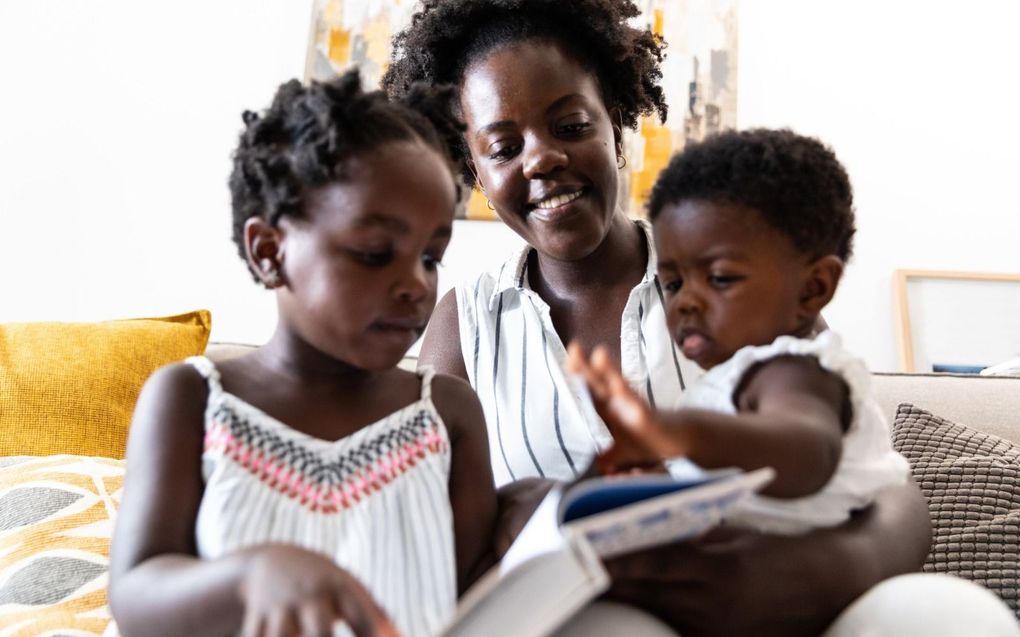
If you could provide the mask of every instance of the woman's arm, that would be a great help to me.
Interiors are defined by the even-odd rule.
[[[451,288],[441,299],[429,321],[419,354],[418,367],[431,366],[436,372],[453,376],[469,381],[468,375],[460,344],[459,323],[456,290]]]
[[[797,537],[772,536],[754,532],[736,531],[720,532],[698,541],[667,546],[615,559],[609,565],[614,584],[611,596],[654,612],[687,637],[701,635],[819,635],[851,602],[884,579],[920,569],[931,544],[931,528],[927,504],[913,481],[883,490],[869,509],[859,512],[840,527],[818,529]]]

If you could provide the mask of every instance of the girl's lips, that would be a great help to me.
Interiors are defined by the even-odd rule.
[[[578,207],[585,199],[588,193],[587,190],[581,190],[577,196],[562,204],[552,208],[541,208],[530,206],[527,211],[527,216],[532,217],[545,222],[556,221],[564,218],[579,209]]]

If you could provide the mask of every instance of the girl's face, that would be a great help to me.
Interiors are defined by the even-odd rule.
[[[499,48],[467,67],[459,97],[467,130],[465,135],[479,184],[502,220],[541,253],[561,260],[576,260],[591,254],[604,240],[617,207],[619,180],[616,158],[621,132],[607,112],[596,78],[559,45],[537,39]]]
[[[457,194],[450,170],[435,150],[419,142],[394,142],[346,161],[347,178],[308,193],[301,218],[283,218],[279,224],[281,257],[285,287],[279,289],[280,320],[298,337],[325,354],[362,369],[384,369],[394,366],[422,333],[436,302],[437,267],[450,239]]]
[[[706,369],[725,361],[743,346],[768,344],[781,335],[808,336],[818,312],[814,263],[796,248],[787,237],[766,224],[757,210],[693,199],[664,207],[654,222],[654,237],[658,260],[658,273],[665,293],[667,320],[672,335],[686,357]]]

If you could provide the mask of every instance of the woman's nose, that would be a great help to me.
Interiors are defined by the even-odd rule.
[[[539,178],[547,175],[558,169],[566,167],[569,159],[561,144],[555,139],[544,136],[534,136],[526,146],[523,166],[524,176],[529,179]]]

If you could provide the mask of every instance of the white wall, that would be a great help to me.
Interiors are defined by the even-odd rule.
[[[1020,273],[1020,205],[1015,184],[1020,180],[1020,53],[1020,3],[995,0],[935,2],[916,0],[743,0],[740,10],[738,116],[739,126],[787,126],[827,141],[845,164],[855,187],[859,230],[854,257],[834,303],[824,312],[828,321],[874,369],[898,369],[893,314],[892,273],[895,268],[910,268]]]
[[[165,314],[204,306],[214,311],[214,339],[258,342],[267,337],[275,321],[271,297],[251,283],[231,244],[226,177],[242,109],[265,106],[279,81],[302,74],[311,0],[228,0],[158,3],[127,0],[0,0],[0,224],[2,228],[0,320],[88,320]],[[913,0],[744,0],[741,7],[739,125],[791,126],[829,141],[847,166],[856,187],[860,230],[856,257],[827,318],[876,369],[895,368],[890,274],[897,267],[1020,272],[1020,213],[1011,185],[1020,177],[1020,97],[1015,80],[1020,41],[1012,32],[1020,17],[1020,4],[990,0],[936,3]],[[498,223],[460,222],[441,277],[441,285],[501,261],[518,240]]]

